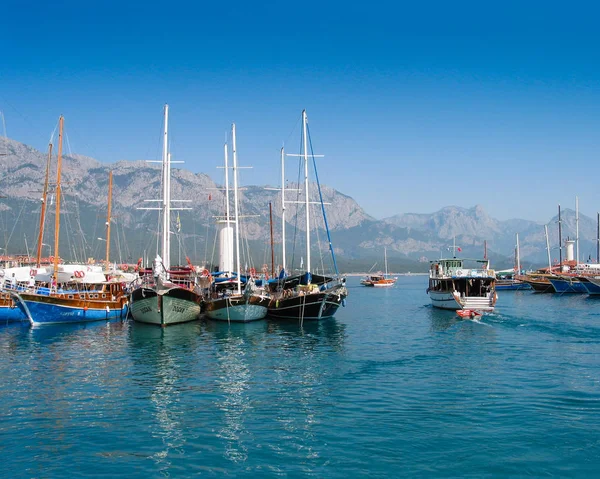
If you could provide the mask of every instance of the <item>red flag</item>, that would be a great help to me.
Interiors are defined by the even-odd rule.
[[[457,249],[458,252],[461,252],[462,250],[459,246]]]
[[[209,193],[208,198],[209,201],[212,200],[212,194]]]

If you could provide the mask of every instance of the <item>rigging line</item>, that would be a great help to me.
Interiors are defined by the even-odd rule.
[[[327,218],[324,205],[323,200],[322,192],[318,175],[310,133],[307,124],[307,133],[310,146],[311,153],[313,161],[313,165],[315,173],[315,177],[319,194],[322,210],[325,227],[327,233],[327,237],[330,251],[332,256],[334,269],[336,275],[339,275],[337,264],[332,244],[331,239]]]
[[[24,201],[18,214],[13,225],[13,227],[10,233],[8,238],[5,243],[6,246],[9,242],[10,242],[21,217],[22,214],[25,207],[25,201]],[[5,252],[8,256],[8,252],[5,251]]]

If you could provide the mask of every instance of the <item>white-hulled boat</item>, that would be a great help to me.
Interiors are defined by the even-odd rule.
[[[433,306],[438,308],[452,310],[462,310],[493,311],[497,298],[497,294],[495,290],[495,272],[489,268],[489,260],[462,259],[454,257],[431,262],[429,273],[429,286],[427,290]]]
[[[190,269],[188,277],[179,274],[176,280],[170,269],[170,213],[171,209],[170,182],[171,160],[168,151],[168,105],[165,105],[164,120],[163,156],[162,160],[163,198],[161,208],[141,208],[145,209],[159,209],[162,213],[162,255],[157,255],[154,261],[152,274],[142,277],[142,284],[132,291],[130,311],[134,321],[162,326],[188,322],[199,318],[202,298],[197,289],[193,278],[194,272]]]
[[[233,322],[246,322],[258,320],[265,318],[270,300],[270,295],[261,288],[257,287],[252,277],[244,278],[244,285],[242,289],[242,278],[240,272],[240,222],[238,192],[238,173],[235,124],[232,124],[232,131],[233,175],[234,189],[234,220],[230,219],[228,163],[227,146],[225,144],[225,185],[226,195],[225,219],[218,222],[222,225],[221,234],[221,261],[220,268],[226,275],[223,282],[216,279],[211,286],[210,295],[205,302],[205,313],[210,319]],[[233,239],[231,233],[231,224],[235,225],[235,245],[236,273],[232,271],[233,265],[231,254],[233,250]]]

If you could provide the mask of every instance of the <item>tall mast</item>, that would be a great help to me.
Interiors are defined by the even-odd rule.
[[[226,215],[227,227],[230,223],[230,204],[229,191],[228,160],[228,153],[227,144],[225,144],[224,147],[225,174],[225,185],[226,207]]]
[[[579,263],[579,208],[578,197],[576,197],[576,265],[580,264]]]
[[[304,165],[305,181],[305,197],[306,219],[306,238],[307,272],[311,272],[310,240],[310,224],[309,201],[309,193],[308,170],[308,162],[307,139],[307,119],[306,110],[302,110],[303,132]]]
[[[519,238],[518,232],[516,235],[516,258],[517,274],[521,274],[520,271],[521,271],[520,258]]]
[[[546,242],[547,251],[549,270],[550,273],[551,271],[552,266],[551,259],[549,242],[548,229],[547,225],[544,225]]]
[[[286,265],[286,250],[285,227],[285,212],[286,208],[285,203],[285,172],[284,149],[282,146],[281,151],[281,190],[282,212],[282,267],[285,272]]]
[[[41,209],[39,230],[38,237],[37,253],[36,262],[37,268],[41,267],[41,260],[43,244],[43,240],[45,223],[45,219],[47,204],[47,194],[49,182],[49,175],[52,151],[52,143],[49,143],[48,154],[45,177],[44,188],[43,192]]]
[[[163,177],[163,222],[162,229],[163,233],[162,242],[162,254],[163,266],[166,272],[168,272],[170,268],[170,157],[168,151],[168,104],[165,104],[164,111],[164,125],[163,148],[163,153],[162,157],[163,165],[163,169],[162,173]]]
[[[58,279],[59,248],[60,217],[61,187],[62,150],[62,142],[64,119],[62,114],[59,119],[58,155],[57,164],[56,202],[55,224],[54,253],[53,278],[56,282]]]
[[[600,213],[597,213],[597,251],[596,262],[600,264]]]
[[[385,272],[385,273],[386,278],[388,274],[387,259],[387,248],[384,247],[384,254]]]
[[[273,276],[275,275],[274,264],[274,259],[273,238],[273,225],[272,208],[272,204],[273,203],[269,202],[269,210],[270,230],[271,252],[271,275]]]
[[[106,264],[106,270],[110,269],[109,268],[110,262],[109,256],[110,250],[110,243],[111,221],[112,194],[112,182],[113,178],[112,171],[109,172],[108,197],[108,204],[107,221],[106,226],[107,224],[106,243],[106,258],[105,256]]]
[[[561,214],[560,203],[558,206],[558,224],[559,244],[559,267],[562,272],[562,227]]]
[[[241,295],[241,281],[240,258],[239,220],[238,205],[238,185],[237,162],[236,135],[235,122],[232,126],[232,142],[233,164],[234,188],[234,213],[235,217],[234,221],[236,226],[235,231],[235,245],[237,280],[237,293]]]

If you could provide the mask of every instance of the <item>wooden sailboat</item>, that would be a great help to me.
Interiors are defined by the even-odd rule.
[[[306,223],[306,269],[302,274],[288,276],[285,267],[285,253],[284,257],[284,267],[278,277],[269,282],[269,287],[273,297],[269,305],[268,313],[270,317],[281,319],[295,319],[299,320],[328,318],[334,316],[339,307],[344,301],[348,293],[345,283],[345,278],[339,277],[323,203],[318,176],[316,180],[320,197],[320,201],[329,247],[333,262],[335,276],[329,276],[314,274],[312,270],[311,257],[311,225],[310,220],[309,177],[308,128],[306,110],[302,111],[302,128],[303,146],[301,155],[293,155],[302,157],[304,165],[304,200]],[[285,213],[285,186],[282,166],[282,206]],[[285,246],[285,235],[282,242]]]
[[[238,193],[238,173],[235,124],[232,124],[232,137],[234,196],[234,217],[233,224],[235,228],[235,248],[236,272],[232,274],[230,261],[223,269],[226,275],[224,282],[218,279],[212,284],[210,296],[205,303],[205,313],[210,319],[238,322],[247,322],[262,319],[267,315],[267,307],[271,298],[264,290],[257,288],[252,274],[244,278],[244,287],[242,291],[242,277],[240,271],[240,223]],[[221,247],[230,252],[230,246],[231,236],[229,227],[231,223],[229,211],[228,195],[228,168],[227,147],[225,147],[225,166],[226,210],[225,227],[227,232],[222,241]],[[234,277],[235,281],[227,280]]]
[[[162,210],[162,230],[161,255],[157,255],[153,263],[152,273],[142,277],[142,283],[131,294],[131,315],[136,322],[165,326],[192,321],[198,319],[200,314],[202,297],[196,287],[190,271],[185,275],[177,275],[177,281],[172,274],[170,260],[170,213],[172,209],[185,209],[183,208],[171,208],[171,192],[170,187],[171,161],[168,149],[168,105],[164,106],[164,129],[162,162],[163,196],[161,208],[140,208],[151,210]]]
[[[396,278],[389,277],[388,273],[387,260],[387,250],[388,249],[384,248],[384,253],[385,273],[381,272],[376,274],[367,275],[367,277],[360,281],[362,285],[369,287],[392,287],[396,282]]]
[[[100,284],[81,284],[81,289],[64,289],[59,287],[59,263],[60,213],[61,191],[62,153],[62,142],[64,119],[60,116],[59,123],[58,162],[57,167],[55,232],[51,287],[49,291],[38,289],[34,292],[27,292],[14,293],[19,307],[33,325],[51,323],[68,323],[106,320],[125,317],[127,313],[127,297],[120,282],[104,282]],[[77,279],[85,277],[85,272],[81,271],[84,275],[76,274]]]
[[[8,280],[6,287],[12,289],[11,280],[14,274],[16,284],[27,282],[28,286],[32,281],[35,282],[36,275],[42,272],[41,261],[42,240],[44,230],[50,167],[52,152],[52,143],[49,143],[44,185],[40,215],[40,219],[36,263],[35,267],[31,268],[27,267],[9,268],[1,271],[0,281]],[[19,309],[11,293],[8,291],[0,293],[0,322],[4,322],[23,321],[28,319],[21,309]]]

